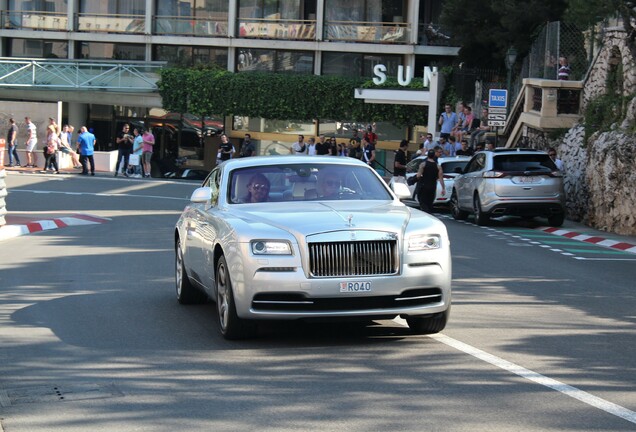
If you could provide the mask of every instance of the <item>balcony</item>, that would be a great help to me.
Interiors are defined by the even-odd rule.
[[[418,42],[420,45],[435,46],[452,46],[452,35],[450,31],[438,24],[430,23],[421,23],[418,27]]]
[[[289,40],[315,40],[316,34],[316,20],[299,20],[275,19],[240,18],[238,22],[239,37],[244,38],[278,39]]]
[[[200,17],[168,16],[154,16],[154,34],[161,35],[205,36],[210,37],[226,37],[228,33],[227,19],[213,19],[209,17],[204,18]]]
[[[410,33],[410,25],[406,23],[395,22],[391,23],[381,22],[364,22],[342,21],[326,21],[324,27],[324,39],[329,41],[352,42],[379,43],[394,43],[403,44],[408,42]]]
[[[523,82],[523,87],[510,112],[510,120],[502,133],[509,136],[505,147],[512,147],[518,142],[524,126],[543,131],[570,128],[580,119],[581,96],[583,87],[583,81],[569,81],[526,78]]]
[[[32,11],[0,11],[1,15],[0,19],[2,23],[2,28],[13,29],[28,29],[37,30],[64,31],[68,31],[68,18],[66,13],[58,12]]]
[[[124,33],[131,34],[145,34],[145,15],[111,14],[78,13],[77,16],[77,31],[84,32]]]

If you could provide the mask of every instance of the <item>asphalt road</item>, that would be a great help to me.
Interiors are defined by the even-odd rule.
[[[73,176],[11,175],[6,179],[11,191],[6,203],[10,211],[53,213],[87,213],[111,219],[105,224],[68,227],[0,242],[0,429],[9,432],[74,431],[391,431],[636,431],[636,302],[634,287],[636,256],[553,236],[516,221],[496,222],[488,229],[452,220],[446,213],[440,216],[449,228],[454,258],[453,308],[449,325],[440,336],[412,336],[400,320],[379,322],[365,328],[334,325],[270,323],[262,327],[259,339],[230,343],[219,336],[214,305],[179,306],[174,298],[172,229],[195,184],[185,183]]]

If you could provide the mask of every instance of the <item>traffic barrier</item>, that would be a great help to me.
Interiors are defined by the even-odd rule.
[[[5,180],[6,175],[6,171],[3,167],[0,171],[0,226],[4,226],[6,224],[5,215],[7,214],[6,203],[5,197],[6,197],[8,193]]]

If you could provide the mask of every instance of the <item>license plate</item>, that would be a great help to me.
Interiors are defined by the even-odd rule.
[[[345,293],[371,292],[371,281],[352,281],[350,282],[340,282],[340,292]]]
[[[540,181],[540,177],[532,176],[518,176],[513,178],[516,183],[537,183]]]

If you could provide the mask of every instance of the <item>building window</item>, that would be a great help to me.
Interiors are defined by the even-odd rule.
[[[316,126],[313,121],[295,121],[268,119],[258,117],[240,116],[233,116],[232,131],[259,133],[269,133],[285,135],[296,135],[301,134],[307,137],[316,135]]]
[[[87,42],[78,42],[78,48],[79,58],[88,59],[107,59],[130,60],[136,60],[145,61],[145,46],[142,44],[106,43]]]
[[[68,43],[64,41],[37,40],[33,39],[9,39],[7,44],[8,46],[8,57],[29,58],[59,58],[66,59],[68,56]]]
[[[240,38],[260,38],[294,40],[315,40],[316,21],[316,2],[309,0],[240,0],[238,30]]]
[[[166,61],[171,66],[191,66],[199,64],[204,65],[216,65],[224,69],[227,69],[228,57],[227,49],[221,49],[205,47],[189,46],[163,45],[155,45],[153,48],[153,60],[158,61]]]
[[[156,14],[154,30],[155,34],[172,34],[202,36],[227,36],[228,6],[228,0],[188,0],[176,2],[172,0],[157,0],[156,5]]]
[[[66,31],[68,27],[67,10],[67,6],[66,1],[62,0],[45,1],[41,0],[31,0],[27,1],[19,0],[9,0],[8,7],[8,11],[2,11],[3,21],[6,12],[6,19],[4,26],[10,28],[18,28],[42,30],[49,30]]]
[[[242,72],[252,71],[279,72],[285,72],[309,74],[313,73],[314,65],[313,53],[308,51],[294,51],[272,50],[250,49],[239,49],[237,57],[237,71]]]
[[[368,42],[387,43],[408,43],[410,28],[406,18],[407,4],[406,0],[350,0],[344,3],[339,0],[325,0],[325,12],[324,39],[334,41]]]
[[[373,69],[375,65],[382,64],[386,66],[387,70],[386,74],[390,77],[396,77],[398,65],[402,64],[403,60],[402,56],[395,55],[363,54],[328,52],[322,53],[322,75],[332,75],[373,78]]]
[[[77,26],[78,31],[122,33],[144,33],[145,29],[145,0],[81,0]]]

